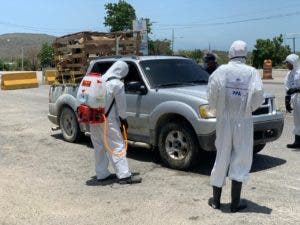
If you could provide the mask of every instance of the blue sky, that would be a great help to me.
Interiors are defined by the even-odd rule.
[[[173,28],[175,36],[174,49],[196,49],[194,48],[207,49],[210,44],[212,49],[227,50],[232,41],[239,39],[246,41],[251,49],[254,45],[257,38],[271,38],[280,34],[284,34],[299,33],[299,39],[296,39],[296,50],[300,50],[300,0],[213,0],[209,1],[199,0],[127,0],[135,9],[138,17],[147,17],[154,21],[152,38],[166,39],[171,39]],[[35,0],[1,0],[0,27],[0,34],[16,32],[43,33],[59,36],[65,34],[84,30],[107,31],[103,24],[105,14],[104,5],[108,2],[119,2],[115,0],[53,0],[49,1]],[[292,41],[286,38],[285,43],[292,46]]]

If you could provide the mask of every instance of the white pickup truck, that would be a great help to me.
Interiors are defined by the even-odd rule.
[[[125,89],[127,101],[127,113],[129,126],[128,137],[131,141],[144,143],[158,150],[162,159],[168,166],[178,169],[185,169],[191,166],[197,159],[197,155],[201,150],[214,151],[215,130],[216,118],[202,115],[208,103],[206,93],[208,79],[209,75],[191,59],[173,56],[112,56],[97,59],[91,62],[87,72],[94,72],[103,74],[115,61],[121,59],[129,64],[129,72],[125,80]],[[77,122],[76,110],[80,103],[75,98],[79,86],[75,84],[60,84],[51,86],[49,96],[49,120],[60,128],[65,141],[74,142],[84,133],[89,132],[89,127]],[[253,112],[254,126],[254,153],[262,150],[266,144],[279,138],[282,132],[284,123],[283,114],[276,110],[274,95],[265,93],[265,100],[259,109]]]

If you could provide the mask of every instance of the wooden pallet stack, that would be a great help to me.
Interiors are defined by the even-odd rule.
[[[113,55],[140,55],[139,49],[141,40],[139,32],[115,32],[111,33],[89,32],[80,32],[57,38],[53,44],[55,56],[55,61],[58,72],[58,76],[56,78],[56,83],[79,83],[85,74],[90,61],[98,57]]]

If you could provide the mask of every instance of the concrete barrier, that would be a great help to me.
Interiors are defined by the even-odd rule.
[[[55,81],[56,76],[57,78],[57,71],[55,70],[44,70],[43,77],[44,75],[44,82],[46,85],[50,85],[54,83]]]
[[[37,79],[37,75],[36,72],[33,72],[27,71],[25,72],[12,72],[2,73],[1,80],[1,89],[4,90],[24,89],[25,88],[35,88],[39,86],[39,83]]]

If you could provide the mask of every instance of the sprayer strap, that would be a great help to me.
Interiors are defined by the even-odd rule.
[[[108,110],[105,114],[105,117],[109,117],[108,116],[115,102],[115,98],[114,98]]]
[[[115,101],[115,98],[114,98],[108,110],[105,114],[105,117],[109,117],[108,116],[111,110],[113,105],[114,105]],[[110,81],[114,79],[120,79],[118,77],[114,76],[111,77],[106,80],[106,82]]]

